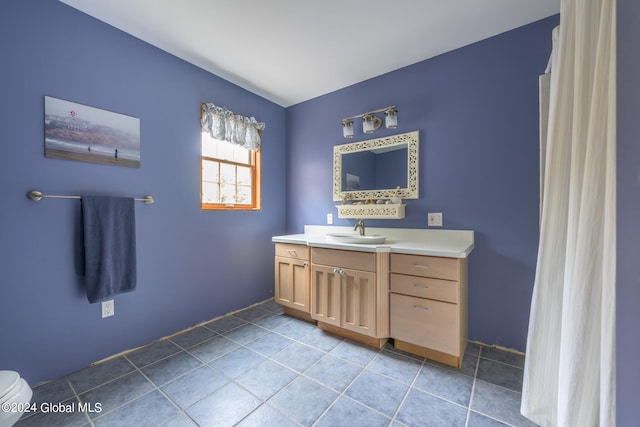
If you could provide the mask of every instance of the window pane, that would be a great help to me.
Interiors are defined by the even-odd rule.
[[[238,186],[237,204],[248,204],[248,205],[252,204],[252,191],[251,186]]]
[[[220,168],[221,182],[227,184],[236,184],[236,166],[224,163],[221,163]]]
[[[230,143],[222,141],[217,141],[217,153],[216,158],[223,160],[234,161],[234,146]]]
[[[241,186],[244,185],[249,187],[252,183],[252,179],[251,168],[238,166],[237,169],[237,184]]]
[[[203,182],[202,185],[202,203],[220,203],[219,190],[219,184]]]
[[[226,141],[224,141],[213,139],[208,133],[202,133],[202,155],[204,156],[250,165],[251,161],[250,150],[244,148]]]
[[[217,157],[217,147],[218,141],[214,139],[207,133],[202,133],[202,139],[201,137],[202,145],[202,155],[209,157]]]
[[[219,163],[213,161],[203,160],[202,165],[202,180],[210,182],[219,182]]]
[[[221,203],[230,204],[236,204],[236,186],[232,184],[221,184]]]
[[[250,152],[249,150],[239,146],[234,146],[234,161],[238,163],[246,164],[250,164]]]

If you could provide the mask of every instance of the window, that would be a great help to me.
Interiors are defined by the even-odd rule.
[[[260,151],[247,149],[229,142],[215,139],[206,132],[202,132],[201,185],[201,208],[205,210],[260,210],[260,178],[259,173],[260,167]]]

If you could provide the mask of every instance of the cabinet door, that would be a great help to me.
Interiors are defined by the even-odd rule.
[[[275,298],[276,302],[285,306],[309,313],[309,290],[308,261],[290,258],[275,257]]]
[[[311,310],[310,314],[313,319],[336,326],[340,326],[341,317],[340,316],[340,290],[341,276],[337,268],[312,264],[311,295]]]
[[[341,327],[365,335],[376,337],[376,292],[375,273],[355,270],[342,269],[342,291],[341,295],[342,299],[342,318]]]

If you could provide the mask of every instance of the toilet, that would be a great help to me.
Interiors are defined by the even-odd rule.
[[[28,406],[32,397],[32,390],[25,380],[21,378],[19,374],[14,371],[0,370],[0,427],[11,427],[18,421]]]

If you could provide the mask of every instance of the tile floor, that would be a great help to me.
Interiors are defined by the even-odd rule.
[[[50,410],[23,417],[16,426],[244,426],[315,426],[320,427],[433,426],[456,427],[534,426],[519,414],[524,357],[519,355],[472,343],[468,346],[462,369],[454,369],[422,358],[395,351],[390,344],[379,350],[325,333],[308,323],[281,314],[279,306],[270,300],[134,351],[35,388],[33,402]],[[63,411],[54,412],[56,405]]]

